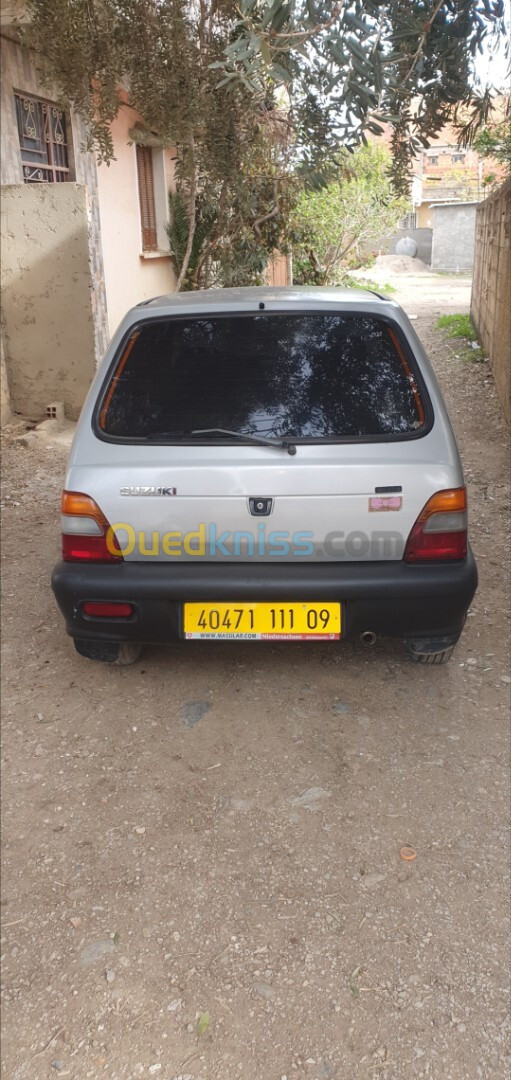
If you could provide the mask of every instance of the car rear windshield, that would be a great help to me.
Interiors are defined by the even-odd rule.
[[[407,436],[424,426],[424,409],[413,372],[398,336],[386,321],[369,315],[329,314],[318,312],[159,319],[148,321],[136,328],[124,343],[99,406],[99,430],[107,437],[130,439],[192,440],[195,429],[228,429],[246,435],[310,440]]]

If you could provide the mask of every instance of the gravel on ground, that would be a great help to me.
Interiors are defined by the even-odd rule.
[[[25,445],[4,438],[3,637],[3,846],[2,911],[3,1075],[10,1080],[47,1080],[54,1076],[116,1080],[155,1076],[160,1080],[478,1080],[508,1077],[509,807],[509,665],[507,434],[488,365],[457,360],[455,344],[434,328],[438,314],[468,310],[470,280],[427,274],[397,280],[398,294],[435,363],[461,448],[469,490],[471,531],[481,582],[454,658],[446,667],[421,667],[408,661],[397,643],[296,646],[187,644],[147,648],[138,664],[127,670],[98,665],[76,656],[50,592],[49,575],[58,553],[59,497],[66,462],[62,448]],[[401,858],[404,846],[414,848],[417,858]]]

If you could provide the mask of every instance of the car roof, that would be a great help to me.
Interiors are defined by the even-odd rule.
[[[227,304],[252,303],[328,303],[337,304],[341,302],[355,305],[374,304],[376,298],[388,304],[392,302],[385,296],[375,291],[365,289],[324,286],[255,286],[247,287],[199,290],[162,295],[140,303],[137,307],[162,309],[168,307],[169,311],[175,307],[191,309],[196,308],[211,309]]]

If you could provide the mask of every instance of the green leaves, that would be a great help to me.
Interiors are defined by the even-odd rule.
[[[197,276],[205,245],[215,229],[217,218],[216,208],[208,203],[203,194],[196,197],[196,220],[191,252],[187,270],[182,289],[187,292],[197,286]],[[189,212],[186,200],[181,188],[169,193],[169,211],[170,221],[166,228],[176,278],[178,277],[184,262],[190,227]]]
[[[251,155],[262,125],[275,142],[283,175],[327,177],[341,149],[352,149],[378,131],[378,114],[392,127],[393,177],[396,189],[406,191],[416,136],[428,141],[450,120],[456,122],[456,108],[461,102],[471,118],[458,117],[465,141],[472,141],[487,114],[487,101],[473,90],[472,58],[492,34],[504,33],[502,0],[341,0],[200,0],[26,0],[28,20],[22,31],[26,42],[36,49],[48,81],[56,86],[61,99],[83,116],[99,160],[108,161],[114,155],[110,126],[119,109],[119,86],[128,90],[130,102],[140,113],[148,130],[179,149],[179,176],[185,193],[194,169],[200,186],[252,181]],[[285,142],[270,121],[279,109],[289,122]],[[197,149],[193,166],[182,149],[193,137]],[[420,106],[412,122],[411,104]]]
[[[319,190],[305,192],[300,196],[292,221],[294,278],[300,284],[338,284],[348,268],[358,263],[361,245],[369,245],[394,228],[407,207],[406,199],[394,197],[388,171],[391,158],[386,150],[373,144],[350,155],[344,154],[341,158],[336,178]]]
[[[255,89],[264,77],[279,83],[284,78],[279,59],[285,51],[288,93],[293,114],[296,154],[301,155],[305,148],[316,160],[328,158],[334,145],[352,146],[364,140],[364,128],[376,134],[369,114],[377,104],[384,105],[391,125],[396,129],[394,141],[399,160],[393,174],[396,186],[405,190],[413,145],[411,126],[406,133],[401,122],[403,113],[415,100],[426,99],[427,105],[413,123],[417,133],[429,141],[454,115],[456,103],[471,104],[481,122],[482,116],[473,87],[471,58],[490,34],[504,33],[503,3],[486,0],[408,0],[347,0],[342,4],[328,4],[307,0],[284,5],[281,0],[270,3],[252,3],[248,18],[239,20],[236,30],[237,45],[233,52],[225,51],[224,58],[230,74],[239,73]],[[266,45],[251,55],[241,74],[238,62],[244,41],[257,34]],[[313,96],[322,117],[322,125],[311,126],[306,102]],[[342,96],[335,90],[342,85]]]

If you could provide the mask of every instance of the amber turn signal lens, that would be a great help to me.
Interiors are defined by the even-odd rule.
[[[106,519],[99,507],[93,498],[80,492],[72,492],[63,490],[61,500],[61,510],[63,514],[74,516],[85,516],[94,518],[103,524],[106,524]]]
[[[467,502],[466,487],[451,489],[440,491],[433,495],[429,500],[423,509],[420,515],[420,520],[423,520],[432,514],[441,512],[458,511],[463,511],[467,509]]]

